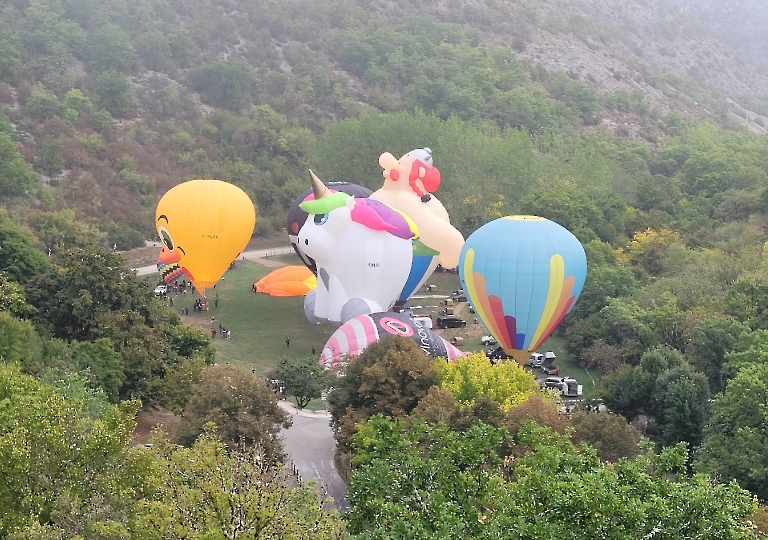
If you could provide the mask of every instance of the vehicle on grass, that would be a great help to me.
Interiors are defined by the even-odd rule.
[[[578,384],[576,379],[569,377],[549,377],[540,385],[545,388],[551,388],[559,390],[562,396],[573,397],[582,396],[582,385]]]
[[[467,323],[459,317],[453,316],[448,316],[446,317],[437,317],[436,326],[438,329],[455,328],[465,327]]]
[[[154,292],[155,296],[164,296],[168,291],[168,286],[163,284],[162,284],[155,287]]]
[[[493,345],[497,344],[497,340],[491,335],[481,336],[481,342],[482,344],[487,346],[489,345]]]
[[[544,366],[541,367],[541,369],[545,374],[550,375],[557,375],[559,372],[559,367],[551,364]]]
[[[496,346],[498,347],[488,349],[486,352],[486,355],[494,364],[496,360],[505,360],[510,358],[504,351],[501,346]]]
[[[529,367],[536,368],[540,368],[543,362],[544,355],[540,353],[534,352],[530,356],[525,365]]]
[[[553,362],[556,356],[553,352],[549,351],[544,354],[543,360],[540,364],[540,368],[545,374],[552,375],[557,375],[559,372],[559,367],[553,365]]]

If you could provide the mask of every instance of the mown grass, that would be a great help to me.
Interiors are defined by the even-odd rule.
[[[237,266],[227,271],[215,288],[207,291],[210,307],[207,312],[195,313],[191,310],[195,296],[176,297],[174,309],[186,304],[190,309],[189,322],[209,328],[213,326],[217,332],[217,336],[213,343],[217,353],[217,362],[239,364],[254,370],[257,375],[262,376],[275,366],[282,356],[297,357],[311,353],[312,347],[319,353],[333,329],[328,326],[311,324],[306,320],[303,310],[303,297],[279,298],[260,293],[252,293],[252,285],[259,279],[275,269],[249,261],[238,261]],[[220,323],[231,331],[231,339],[221,339],[218,332]],[[217,292],[219,296],[218,307],[213,307]],[[285,339],[290,339],[290,347],[286,346]]]
[[[210,329],[212,316],[217,335],[213,343],[217,353],[217,362],[238,364],[253,370],[261,377],[270,371],[282,357],[297,357],[311,353],[313,346],[317,355],[336,328],[326,325],[313,325],[306,320],[303,309],[303,297],[279,298],[260,293],[254,294],[251,288],[256,281],[275,269],[252,261],[238,261],[236,267],[227,271],[215,288],[207,291],[210,305],[209,312],[194,313],[191,307],[197,295],[175,296],[174,308],[178,313],[182,305],[191,308],[186,322]],[[489,333],[484,324],[473,324],[474,316],[465,304],[458,315],[467,321],[467,327],[438,331],[447,340],[460,335],[465,341],[459,348],[467,353],[484,350],[479,337]],[[565,351],[562,338],[553,337],[546,341],[539,352],[552,351],[556,353],[561,376],[571,376],[582,382],[586,394],[592,387],[592,382],[588,375]],[[428,281],[436,286],[436,291],[429,293],[438,296],[448,296],[460,287],[458,273],[435,272]],[[435,320],[443,308],[441,298],[415,298],[408,303],[416,314],[428,314]],[[296,255],[278,255],[267,259],[285,264],[301,264]],[[231,339],[221,339],[218,333],[220,323],[231,331]],[[546,376],[539,370],[533,370],[534,375],[539,378]],[[217,292],[219,297],[218,307],[213,307]],[[290,347],[286,347],[286,338],[290,338]]]

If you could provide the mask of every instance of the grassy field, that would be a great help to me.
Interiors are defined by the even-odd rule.
[[[229,362],[247,367],[261,376],[273,368],[281,357],[296,357],[312,353],[313,346],[317,355],[335,329],[327,325],[313,325],[306,320],[303,310],[303,297],[278,298],[263,294],[254,294],[251,289],[253,283],[273,270],[276,266],[301,263],[296,255],[281,255],[265,259],[265,265],[250,261],[238,261],[237,266],[227,271],[214,290],[207,291],[211,307],[208,312],[196,313],[191,310],[196,295],[175,296],[174,308],[178,312],[182,306],[190,307],[190,315],[183,318],[184,322],[209,329],[213,325],[218,332],[214,343],[219,363]],[[412,298],[408,305],[417,314],[427,314],[435,320],[443,308],[442,300],[460,287],[458,273],[435,272],[428,282],[436,286],[436,291]],[[486,349],[480,342],[480,336],[490,334],[482,323],[474,324],[475,315],[469,311],[469,304],[462,303],[455,306],[455,314],[468,322],[465,328],[438,330],[445,339],[460,337],[465,341],[459,348],[467,353]],[[574,377],[582,383],[586,394],[592,387],[592,381],[587,373],[566,354],[561,338],[554,337],[547,340],[539,352],[554,351],[557,356],[556,364],[560,366],[560,375]],[[231,340],[220,339],[218,333],[219,323],[231,331]],[[540,370],[533,370],[534,375],[540,378],[545,376]],[[219,298],[218,306],[214,307],[216,292]],[[285,339],[290,339],[290,347],[286,347]]]

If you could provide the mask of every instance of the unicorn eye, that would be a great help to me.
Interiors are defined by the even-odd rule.
[[[315,214],[314,217],[314,223],[317,225],[321,225],[325,223],[328,219],[328,215],[327,213],[325,214]]]

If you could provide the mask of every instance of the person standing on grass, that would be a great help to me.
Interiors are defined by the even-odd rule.
[[[290,338],[286,338],[285,343],[286,341],[286,345],[289,349],[290,345]]]

